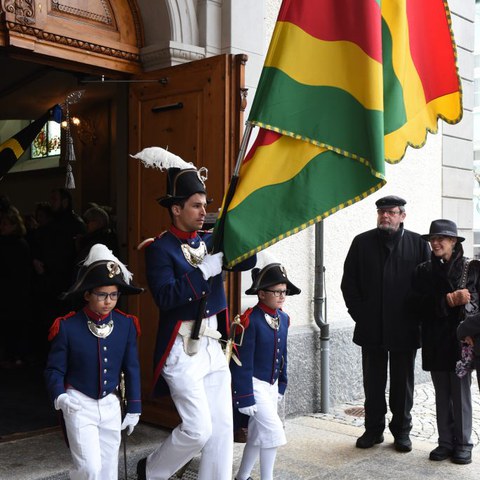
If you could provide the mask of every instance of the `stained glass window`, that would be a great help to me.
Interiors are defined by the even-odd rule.
[[[60,155],[61,149],[61,130],[60,124],[54,121],[48,121],[44,126],[32,143],[31,148],[31,158],[33,159]]]

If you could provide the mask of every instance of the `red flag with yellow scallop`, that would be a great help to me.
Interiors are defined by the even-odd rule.
[[[426,142],[427,132],[437,132],[439,118],[451,123],[458,123],[462,117],[461,87],[456,65],[456,52],[447,0],[283,0],[249,118],[251,124],[261,127],[256,142],[242,164],[236,190],[231,202],[222,209],[224,219],[223,250],[228,263],[232,265],[279,240],[367,196],[385,184],[385,161],[395,163],[401,160],[408,145],[419,148]]]

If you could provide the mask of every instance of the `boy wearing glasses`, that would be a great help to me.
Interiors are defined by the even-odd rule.
[[[278,263],[270,263],[260,270],[256,268],[252,270],[253,285],[244,293],[259,296],[257,305],[246,310],[241,317],[241,322],[245,329],[242,345],[238,347],[238,355],[241,365],[231,361],[233,396],[233,404],[240,414],[248,416],[248,435],[240,467],[236,475],[236,480],[251,480],[250,474],[258,457],[260,458],[261,480],[273,480],[273,471],[277,448],[287,443],[282,422],[277,412],[277,403],[283,397],[287,384],[287,336],[289,324],[289,317],[282,309],[286,295],[298,295],[301,291],[288,280],[284,266]]]
[[[113,480],[118,478],[118,455],[121,438],[120,431],[126,429],[129,436],[139,420],[141,409],[140,372],[137,349],[137,337],[140,333],[139,321],[135,316],[126,314],[115,308],[120,294],[138,294],[144,290],[130,284],[132,275],[104,244],[96,244],[91,249],[80,270],[76,281],[63,298],[84,297],[85,305],[81,310],[56,319],[50,329],[49,336],[51,347],[45,371],[47,387],[54,402],[55,409],[62,411],[68,443],[72,454],[73,468],[69,475],[71,479]],[[119,385],[122,372],[125,378],[126,414],[123,423],[119,398]]]
[[[410,292],[413,273],[416,266],[430,258],[429,249],[418,233],[404,229],[406,201],[398,196],[390,195],[379,199],[375,204],[377,209],[377,228],[359,234],[353,240],[345,261],[341,288],[348,311],[355,323],[353,342],[362,347],[362,363],[365,400],[365,433],[356,440],[356,448],[368,449],[384,441],[385,417],[387,410],[385,397],[388,371],[390,375],[389,404],[393,416],[389,428],[394,438],[394,448],[401,453],[413,450],[409,435],[412,425],[411,409],[413,405],[414,373],[416,352],[420,345],[420,333],[416,316],[407,307],[407,298]]]

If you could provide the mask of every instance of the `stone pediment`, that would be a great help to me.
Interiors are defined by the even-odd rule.
[[[138,74],[140,68],[139,50],[143,42],[142,28],[135,0],[48,0],[44,1],[26,0],[1,0],[0,35],[0,46],[13,46],[35,54],[41,54],[108,69]]]

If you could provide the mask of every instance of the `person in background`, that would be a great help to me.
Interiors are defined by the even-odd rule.
[[[247,309],[241,317],[241,322],[245,329],[242,342],[238,349],[238,359],[241,364],[231,361],[230,366],[232,376],[233,406],[240,414],[249,416],[247,439],[239,469],[235,477],[236,480],[251,480],[250,474],[258,457],[260,461],[260,480],[273,480],[274,464],[278,447],[287,443],[282,421],[278,414],[277,403],[283,398],[287,385],[287,340],[290,318],[282,309],[287,295],[297,295],[301,291],[288,280],[285,269],[280,263],[270,263],[261,269],[256,268],[252,270],[253,285],[244,293],[258,296],[258,303],[252,308]]]
[[[231,374],[219,341],[228,331],[227,303],[222,278],[223,253],[207,253],[212,246],[213,234],[201,230],[205,221],[207,204],[205,168],[198,170],[175,155],[157,147],[152,147],[135,155],[147,165],[167,165],[167,194],[158,200],[161,206],[168,209],[172,223],[169,229],[155,238],[142,243],[145,247],[146,273],[149,289],[160,312],[154,358],[154,395],[159,396],[169,392],[181,418],[181,422],[166,440],[146,458],[137,463],[138,480],[167,480],[195,456],[202,451],[198,475],[199,480],[231,480],[233,455],[233,418],[231,404]],[[251,269],[257,260],[255,256],[235,267],[239,269]],[[199,321],[199,339],[193,339],[191,333]],[[204,308],[200,309],[205,296]]]
[[[471,464],[472,438],[471,371],[466,371],[460,378],[456,373],[456,366],[461,357],[461,346],[457,338],[457,328],[460,323],[465,306],[473,300],[478,306],[479,288],[479,266],[473,265],[466,270],[466,260],[462,246],[464,238],[458,235],[456,225],[452,220],[440,219],[431,222],[429,233],[421,236],[431,244],[432,251],[430,260],[419,265],[415,273],[412,298],[421,319],[422,343],[422,368],[430,372],[435,391],[436,415],[438,435],[438,446],[428,455],[431,461],[440,461],[450,458],[454,464]],[[465,273],[466,282],[462,286],[462,278]]]
[[[86,233],[83,235],[78,235],[76,243],[77,247],[76,264],[78,264],[86,258],[90,249],[94,244],[99,243],[106,245],[112,251],[114,255],[119,255],[119,250],[117,237],[110,227],[110,217],[106,210],[98,206],[94,206],[86,210],[83,216],[86,226]]]
[[[355,325],[353,341],[362,348],[362,364],[365,399],[365,432],[357,439],[356,446],[363,449],[372,447],[384,441],[385,418],[387,407],[385,396],[388,373],[390,378],[389,404],[392,415],[389,428],[394,438],[394,448],[400,452],[411,452],[412,445],[409,435],[412,425],[411,409],[413,405],[415,354],[420,345],[420,332],[415,314],[409,310],[407,299],[410,291],[413,273],[418,264],[427,260],[430,255],[428,246],[418,234],[404,228],[406,200],[391,194],[376,201],[377,215],[377,227],[354,237],[345,261],[341,288],[346,305]]]
[[[16,207],[10,204],[0,213],[0,316],[2,327],[2,333],[0,337],[0,345],[1,365],[5,367],[16,367],[24,365],[30,353],[31,337],[30,333],[32,321],[31,308],[32,266],[31,251],[28,243],[25,238],[26,230],[21,214]]]
[[[80,296],[84,299],[85,306],[81,310],[56,319],[50,329],[51,347],[45,370],[45,376],[47,387],[56,409],[62,412],[73,463],[70,478],[78,480],[116,480],[118,476],[118,457],[121,438],[120,431],[127,428],[130,435],[141,416],[140,368],[137,349],[137,338],[140,333],[138,318],[115,309],[120,294],[138,294],[144,290],[130,284],[132,275],[105,245],[98,244],[93,246],[83,264],[76,281],[66,293],[65,297]],[[125,380],[126,414],[122,423],[119,386],[123,372]]]

